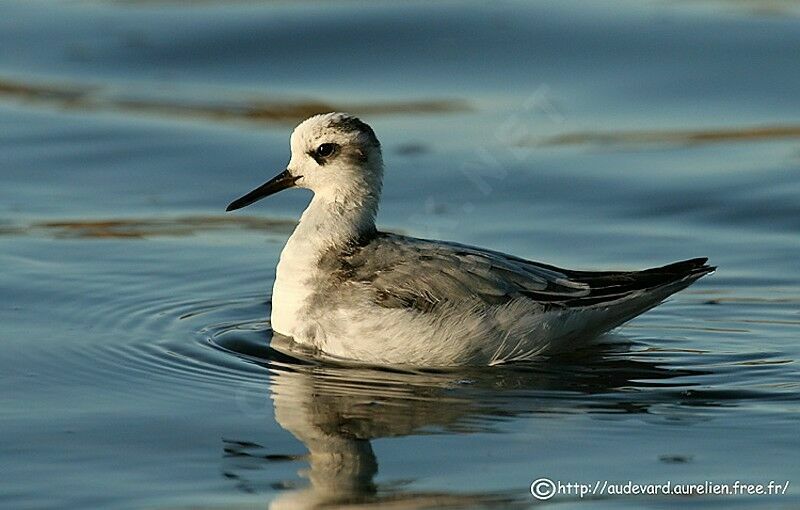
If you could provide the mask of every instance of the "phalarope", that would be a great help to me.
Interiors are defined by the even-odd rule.
[[[227,211],[238,209],[277,192],[295,186],[312,190],[314,195],[281,254],[272,295],[272,330],[328,356],[375,364],[429,366],[489,365],[532,359],[541,355],[571,351],[651,308],[715,269],[701,257],[641,271],[619,272],[593,272],[568,270],[475,247],[381,232],[374,226],[382,186],[383,166],[381,146],[372,128],[355,117],[341,112],[314,116],[299,124],[291,135],[291,159],[285,171],[229,205]]]

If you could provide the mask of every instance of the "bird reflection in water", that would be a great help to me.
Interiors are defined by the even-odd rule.
[[[370,443],[373,439],[431,433],[435,431],[465,433],[490,431],[501,420],[511,420],[540,413],[550,416],[571,413],[647,413],[651,406],[674,401],[675,393],[688,386],[683,376],[700,375],[700,371],[662,368],[653,363],[620,356],[618,345],[568,358],[479,370],[437,371],[404,371],[313,363],[281,356],[270,361],[271,395],[277,422],[305,445],[309,455],[301,457],[284,456],[283,460],[306,460],[309,469],[300,472],[310,482],[301,488],[291,484],[270,503],[270,509],[361,508],[419,509],[424,508],[528,508],[532,501],[526,487],[514,487],[505,492],[482,493],[454,491],[429,492],[411,491],[398,484],[376,484],[379,462]],[[615,391],[632,387],[653,387],[655,391]]]

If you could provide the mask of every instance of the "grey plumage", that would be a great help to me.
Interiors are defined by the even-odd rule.
[[[377,233],[368,239],[353,244],[342,250],[332,250],[321,260],[321,269],[339,283],[350,283],[371,294],[371,299],[380,306],[388,308],[407,308],[425,312],[433,311],[442,304],[456,304],[473,301],[490,306],[504,304],[514,299],[525,298],[545,309],[582,307],[600,304],[610,304],[637,292],[671,284],[684,279],[694,280],[714,270],[711,266],[705,265],[706,259],[694,259],[654,269],[628,272],[592,272],[567,270],[511,256],[498,252],[452,243],[419,239],[384,233]]]
[[[340,112],[314,116],[300,124],[291,135],[292,156],[284,172],[231,205],[239,207],[291,185],[312,189],[315,195],[281,254],[273,290],[271,322],[275,332],[291,337],[298,344],[335,358],[390,365],[442,366],[485,365],[532,359],[544,354],[571,351],[654,306],[713,270],[704,259],[694,259],[650,270],[626,272],[592,272],[568,270],[470,246],[380,233],[375,224],[383,177],[383,162],[379,141],[370,127],[355,117]]]

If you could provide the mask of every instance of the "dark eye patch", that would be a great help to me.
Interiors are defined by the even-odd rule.
[[[339,148],[338,144],[332,143],[322,143],[315,149],[309,152],[309,155],[320,165],[324,165],[327,160],[333,156],[338,152]]]

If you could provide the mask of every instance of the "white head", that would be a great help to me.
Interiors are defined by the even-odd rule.
[[[286,170],[263,185],[230,204],[227,210],[238,209],[284,189],[295,186],[313,190],[317,199],[347,207],[376,207],[381,190],[383,167],[380,144],[371,127],[354,116],[343,113],[329,113],[314,116],[304,121],[296,127],[291,136],[291,158]]]

